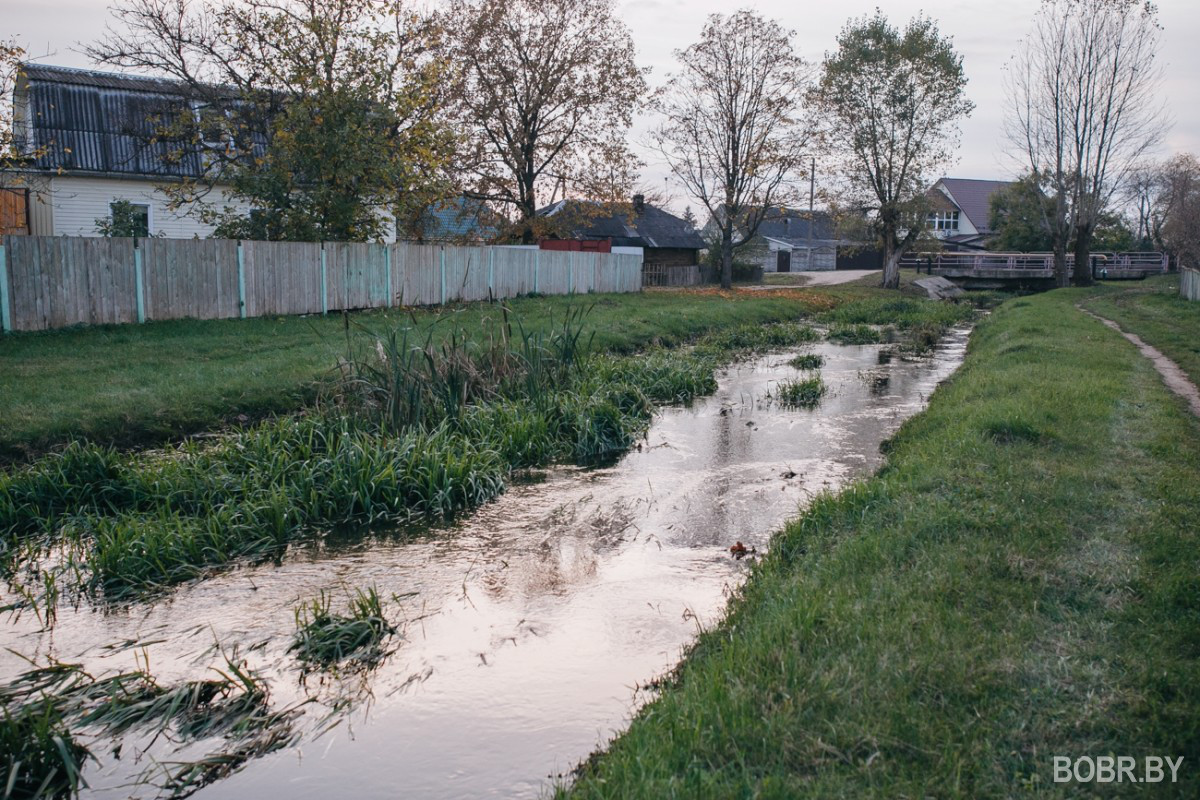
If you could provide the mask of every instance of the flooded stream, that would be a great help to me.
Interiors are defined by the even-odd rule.
[[[774,383],[797,375],[786,353],[766,356],[722,372],[718,392],[688,408],[668,408],[657,414],[642,447],[607,469],[550,469],[539,481],[518,485],[459,524],[428,538],[337,536],[293,550],[281,565],[246,567],[179,589],[164,599],[114,612],[62,609],[54,629],[44,632],[30,615],[0,626],[0,645],[42,662],[48,655],[102,672],[133,668],[142,653],[160,682],[201,677],[220,659],[213,642],[238,653],[269,679],[277,707],[316,696],[303,710],[301,743],[261,758],[196,795],[226,798],[535,798],[624,726],[648,693],[639,688],[671,667],[699,628],[713,625],[750,564],[733,560],[728,549],[736,540],[763,551],[772,533],[814,494],[870,472],[880,463],[879,444],[923,406],[932,390],[960,364],[965,350],[966,330],[950,334],[927,360],[883,359],[880,346],[814,345],[829,392],[816,410],[782,409],[768,398]],[[375,585],[403,621],[391,655],[371,673],[301,680],[296,660],[288,654],[296,603],[329,589],[340,602],[346,588]],[[94,747],[101,762],[88,770],[88,797],[128,797],[127,778],[145,766]],[[29,663],[0,651],[0,682],[27,669]],[[317,735],[319,719],[341,701],[349,704],[338,725]],[[141,642],[141,648],[110,649],[115,642]]]

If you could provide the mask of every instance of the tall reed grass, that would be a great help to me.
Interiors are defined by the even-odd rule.
[[[0,562],[10,582],[21,583],[17,570],[58,547],[67,553],[56,584],[36,568],[28,573],[21,591],[47,599],[68,586],[112,600],[161,589],[241,558],[279,557],[295,538],[346,524],[448,519],[503,492],[510,471],[560,461],[592,465],[626,452],[645,431],[656,403],[687,402],[716,388],[714,372],[723,363],[749,352],[802,344],[819,338],[812,328],[799,324],[743,325],[705,337],[691,348],[620,357],[593,353],[585,329],[586,309],[573,309],[546,333],[532,333],[502,309],[486,337],[467,336],[451,314],[442,330],[416,341],[406,328],[378,333],[346,326],[347,348],[335,385],[313,412],[270,420],[213,440],[185,442],[164,452],[130,455],[81,442],[0,478]]]

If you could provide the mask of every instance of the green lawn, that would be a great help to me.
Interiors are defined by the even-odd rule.
[[[1200,384],[1200,302],[1184,300],[1178,293],[1178,275],[1167,275],[1149,279],[1139,284],[1106,284],[1096,297],[1085,302],[1085,307],[1119,324],[1124,330],[1136,334],[1177,363],[1189,376],[1194,383]]]
[[[878,475],[818,501],[775,537],[768,559],[756,567],[724,622],[705,633],[661,694],[607,750],[590,761],[568,796],[575,798],[703,798],[1200,796],[1200,436],[1200,426],[1131,344],[1073,306],[1093,293],[1065,290],[1008,301],[978,326],[963,367],[890,442],[888,464]],[[1053,784],[1052,758],[1104,755],[1186,757],[1177,784]],[[1164,313],[1160,327],[1170,330],[1172,313]]]
[[[218,426],[244,415],[254,418],[294,410],[313,400],[321,379],[329,374],[346,348],[342,316],[298,317],[206,321],[184,320],[141,325],[86,327],[0,337],[0,461],[21,459],[76,436],[124,446],[147,445]],[[597,348],[627,353],[655,342],[673,344],[716,328],[738,323],[789,320],[829,305],[829,298],[808,294],[764,297],[694,293],[649,292],[635,295],[523,298],[510,301],[512,312],[529,328],[546,329],[572,305],[595,305],[587,320]],[[424,331],[435,324],[447,332],[457,320],[466,329],[483,336],[482,320],[501,316],[499,306],[480,303],[444,311],[367,312],[351,315],[352,324],[376,330],[412,325]]]

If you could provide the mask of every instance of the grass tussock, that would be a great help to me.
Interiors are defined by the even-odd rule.
[[[782,381],[775,388],[773,395],[777,402],[784,406],[788,407],[812,409],[819,405],[821,399],[827,392],[827,388],[822,378],[818,374],[805,378]]]
[[[0,723],[0,738],[7,763],[6,784],[0,787],[0,796],[16,798],[69,797],[84,787],[83,768],[93,755],[80,739],[103,736],[116,743],[128,736],[136,748],[163,745],[134,782],[158,788],[164,796],[182,797],[238,770],[248,761],[287,746],[297,739],[292,725],[297,710],[272,711],[266,683],[235,659],[228,659],[215,678],[162,686],[144,669],[95,677],[78,665],[56,662],[28,671],[0,689],[5,708]],[[194,743],[215,741],[220,743],[200,760],[185,759],[183,755]],[[178,755],[164,774],[160,762],[161,750]]]
[[[844,345],[862,345],[882,343],[889,341],[889,336],[886,330],[878,329],[866,324],[856,324],[836,323],[830,327],[826,335],[827,340]]]
[[[795,356],[788,362],[789,366],[801,370],[816,370],[822,367],[825,362],[824,356],[820,354],[808,353]]]
[[[348,609],[344,614],[332,611],[332,596],[326,592],[296,607],[295,614],[297,630],[290,651],[309,667],[328,668],[350,661],[368,665],[376,663],[386,655],[383,645],[387,638],[395,634],[397,630],[386,618],[381,600],[374,586],[365,590],[359,589],[349,598]]]
[[[720,625],[702,635],[665,690],[560,796],[576,798],[875,797],[1078,797],[1093,790],[1086,785],[1053,783],[1052,756],[1116,753],[1136,757],[1200,752],[1200,598],[1195,511],[1200,505],[1200,427],[1132,345],[1072,307],[1087,294],[1067,289],[1000,306],[974,333],[965,364],[893,438],[883,471],[835,495],[822,496],[777,536]],[[1200,795],[1200,772],[1184,768],[1177,784],[1159,784],[1156,794],[1180,798]],[[1138,785],[1111,786],[1116,793],[1138,794]]]

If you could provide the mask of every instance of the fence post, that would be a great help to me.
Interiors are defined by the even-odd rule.
[[[327,279],[327,263],[324,242],[321,242],[321,280],[322,302],[322,314],[327,316],[328,308]]]
[[[444,246],[439,247],[440,259],[440,291],[441,305],[445,305],[446,301],[446,275],[445,252]]]
[[[247,315],[245,279],[244,256],[243,244],[240,239],[237,244],[238,293],[239,301],[239,314],[240,318],[245,319]]]
[[[384,244],[385,252],[386,288],[387,296],[386,307],[391,308],[393,304],[393,284],[391,262],[391,252],[392,254],[391,244]]]
[[[540,247],[535,252],[534,286],[532,291],[535,295],[539,293],[540,254]]]
[[[574,294],[574,253],[568,250],[568,295]]]
[[[9,288],[5,240],[0,236],[0,329],[5,333],[11,332],[12,326],[9,304]]]
[[[144,294],[142,250],[139,244],[141,239],[134,239],[134,248],[135,284],[136,295],[137,317],[138,323],[145,323],[145,318]]]

